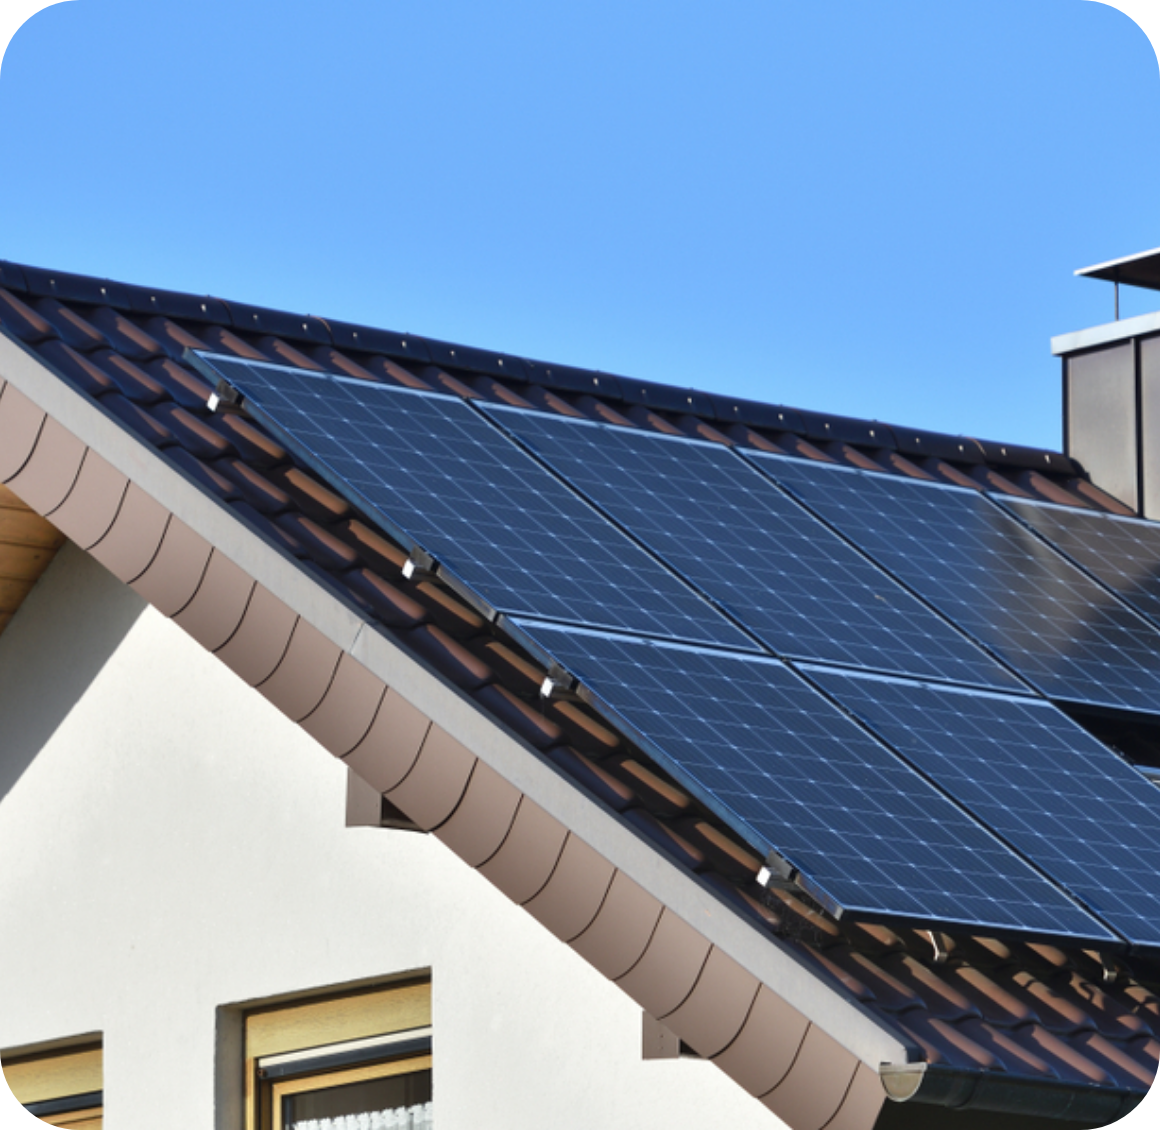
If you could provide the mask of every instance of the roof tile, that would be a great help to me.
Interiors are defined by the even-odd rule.
[[[923,1000],[932,1016],[950,1020],[981,1016],[980,1011],[964,992],[950,983],[937,969],[926,965],[908,953],[891,953],[879,959],[879,965],[902,985],[919,996]]]
[[[162,387],[184,408],[196,411],[204,411],[212,390],[203,380],[191,373],[189,369],[168,358],[158,358],[149,362],[143,367],[145,373]]]
[[[348,586],[366,605],[380,622],[389,627],[400,629],[407,629],[417,627],[429,618],[424,606],[371,570],[361,569],[347,574],[345,579]]]
[[[150,416],[166,428],[183,449],[201,459],[210,461],[225,458],[236,453],[234,445],[211,426],[179,405],[170,402],[151,407]]]
[[[87,321],[102,333],[110,347],[130,361],[147,361],[164,353],[162,345],[145,330],[119,311],[107,306],[95,306],[86,311]]]
[[[294,504],[289,494],[277,487],[264,475],[240,459],[221,459],[214,464],[217,473],[231,484],[255,509],[264,514],[274,515],[290,509]]]
[[[525,795],[521,800],[510,831],[498,851],[478,870],[512,900],[521,905],[529,901],[542,891],[548,883],[561,857],[569,832],[563,825]]]
[[[290,533],[303,547],[313,560],[327,570],[340,571],[353,568],[360,563],[357,551],[315,522],[299,513],[286,513],[278,516],[275,520],[280,527]]]
[[[612,865],[574,834],[569,833],[551,876],[539,892],[523,905],[528,912],[560,939],[568,943],[592,923],[604,901],[614,874]]]
[[[331,523],[351,515],[351,506],[337,494],[319,483],[315,477],[294,466],[288,464],[270,469],[269,476],[272,481],[292,496],[307,516],[319,521]]]
[[[108,348],[109,344],[104,334],[79,314],[53,298],[41,298],[33,304],[36,311],[47,321],[66,344],[80,352],[89,352],[96,349]]]
[[[8,291],[0,288],[0,326],[21,340],[34,344],[58,336],[58,332],[52,324],[40,314]]]
[[[243,417],[232,413],[222,413],[211,417],[210,424],[233,444],[246,462],[266,472],[288,461],[289,456],[283,447]]]
[[[552,761],[577,782],[591,795],[619,812],[638,801],[636,795],[628,785],[610,774],[597,763],[571,747],[561,745],[551,750],[549,754]]]
[[[554,723],[502,685],[490,685],[474,692],[474,698],[489,709],[497,719],[514,731],[535,748],[543,750],[560,743],[563,737],[561,729]]]
[[[143,323],[145,329],[169,359],[176,362],[183,361],[186,350],[205,351],[208,345],[190,329],[180,325],[167,317],[153,317]]]
[[[112,378],[90,360],[61,341],[53,340],[40,345],[39,354],[74,386],[94,397],[98,397],[117,388]]]

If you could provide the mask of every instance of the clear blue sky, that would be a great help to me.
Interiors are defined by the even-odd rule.
[[[1160,244],[1157,60],[1144,34],[1121,12],[1082,0],[883,0],[582,3],[349,0],[78,0],[35,15],[14,38],[0,72],[0,257],[375,324],[539,358],[851,415],[1043,446],[1059,445],[1059,366],[1049,353],[1049,336],[1111,319],[1110,287],[1071,276],[1074,268]],[[1160,294],[1125,295],[1125,314],[1160,307]]]

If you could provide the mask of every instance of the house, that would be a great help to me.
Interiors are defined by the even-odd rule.
[[[1024,515],[1025,573],[977,580],[999,589],[1044,569],[1098,604],[1100,623],[1059,619],[1048,579],[1030,602],[1046,624],[1064,624],[1060,665],[1026,678],[1050,632],[1025,631],[1009,652],[975,623],[970,584],[958,625],[906,570],[921,556],[881,529],[837,535],[815,483],[819,467],[886,496],[911,487],[996,517],[1000,495],[1097,521],[1149,509],[1145,494],[1111,493],[1069,456],[728,399],[275,310],[2,263],[0,276],[0,831],[4,916],[0,934],[0,1053],[7,1082],[30,1111],[57,1126],[271,1128],[574,1126],[787,1126],[795,1130],[1104,1126],[1137,1107],[1160,1059],[1160,929],[1147,880],[1115,862],[1137,845],[1118,828],[1095,875],[1079,817],[1060,834],[1076,849],[1047,864],[977,798],[968,802],[877,716],[868,686],[895,687],[902,718],[914,694],[1025,714],[1016,740],[994,722],[979,744],[1031,757],[1043,725],[1067,736],[1054,757],[1094,757],[1124,790],[1141,835],[1160,814],[1143,772],[1160,765],[1147,694],[1160,669],[1148,621],[1033,536]],[[656,519],[654,481],[626,476],[604,501],[591,452],[550,448],[560,424],[600,430],[628,467],[640,444],[663,443],[673,471],[730,458],[756,507],[779,507],[781,547],[758,560],[815,583],[786,591],[734,566],[755,549],[758,525],[737,542],[653,549],[682,525],[676,511],[631,537],[601,512],[641,488],[640,522]],[[1121,324],[1056,344],[1068,358],[1071,451],[1093,453],[1082,374],[1101,365],[1097,387],[1135,412],[1138,362],[1160,324]],[[775,734],[768,757],[801,748],[744,797],[720,786],[725,748],[744,751],[729,694],[759,670],[749,734]],[[362,428],[412,444],[355,486],[326,470],[355,451]],[[1064,715],[1038,687],[1058,676],[1094,706]],[[1103,457],[1144,467],[1146,422],[1132,421],[1136,447],[1104,443]],[[763,641],[789,624],[795,631],[795,675]],[[402,492],[386,517],[369,496],[378,488]],[[521,556],[500,553],[508,535],[523,538]],[[865,828],[862,797],[882,819]]]

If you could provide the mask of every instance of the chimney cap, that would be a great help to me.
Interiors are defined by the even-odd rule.
[[[1160,247],[1080,269],[1075,271],[1075,275],[1106,280],[1149,289],[1160,290]]]

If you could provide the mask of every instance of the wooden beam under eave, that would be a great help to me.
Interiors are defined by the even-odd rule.
[[[28,507],[9,489],[0,484],[0,629],[1,633],[66,539],[55,527]]]

